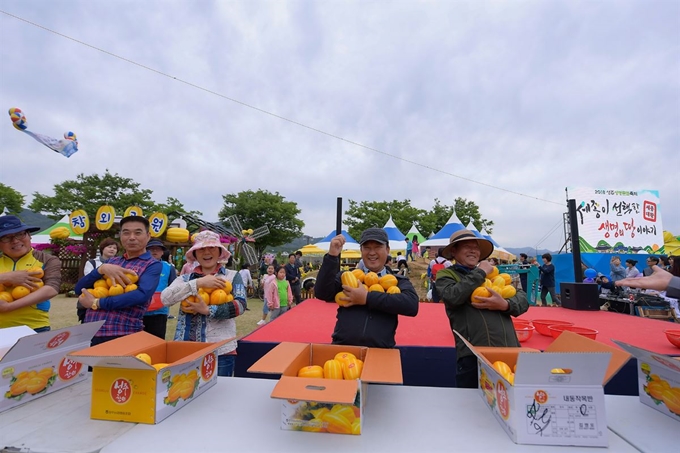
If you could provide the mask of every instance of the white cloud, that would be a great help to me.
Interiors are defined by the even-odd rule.
[[[0,129],[0,180],[23,193],[51,193],[52,186],[82,173],[102,173],[106,167],[153,190],[157,202],[171,195],[212,220],[222,206],[222,194],[260,188],[277,192],[300,205],[307,235],[324,236],[335,226],[335,199],[375,200],[410,199],[419,208],[429,208],[436,197],[449,205],[457,196],[477,202],[484,217],[495,221],[494,238],[506,247],[536,245],[557,250],[563,243],[561,227],[545,239],[567,208],[537,199],[564,202],[567,185],[661,190],[664,227],[680,235],[679,193],[671,175],[677,167],[680,132],[680,31],[677,26],[680,3],[632,1],[615,2],[531,1],[495,2],[273,2],[269,1],[201,2],[95,2],[73,1],[2,3],[6,11],[195,85],[347,139],[455,175],[529,195],[523,197],[400,161],[298,126],[123,61],[0,14],[0,97],[5,105],[22,107],[32,130],[56,136],[69,129],[78,133],[81,151],[67,161],[13,130],[7,121]]]

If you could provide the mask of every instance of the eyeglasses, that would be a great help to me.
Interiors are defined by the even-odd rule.
[[[16,240],[23,240],[27,235],[28,237],[28,233],[27,231],[23,231],[12,235],[7,235],[0,238],[0,242],[5,243],[11,243]]]

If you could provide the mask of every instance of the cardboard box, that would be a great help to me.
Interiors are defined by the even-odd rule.
[[[680,422],[680,363],[677,358],[639,348],[616,340],[611,340],[638,359],[638,368],[639,397],[641,402]]]
[[[350,434],[362,434],[368,383],[403,384],[400,355],[399,350],[338,345],[293,343],[284,342],[278,345],[249,368],[247,372],[282,375],[271,394],[271,398],[282,399],[281,420],[280,429],[316,432]],[[309,365],[318,365],[322,367],[326,361],[332,359],[340,352],[350,352],[365,363],[359,380],[340,380],[297,377],[298,370]]]
[[[66,387],[85,379],[87,375],[87,369],[83,369],[81,365],[68,359],[66,355],[71,352],[88,347],[91,339],[103,324],[102,322],[81,324],[63,329],[38,333],[25,326],[0,329],[0,390],[2,397],[0,401],[0,412],[28,402]]]
[[[565,330],[543,353],[525,348],[502,348],[474,347],[458,336],[456,340],[465,342],[478,358],[478,369],[480,382],[479,393],[512,441],[519,444],[585,446],[607,447],[608,436],[603,385],[631,358],[628,353]],[[491,365],[497,360],[504,361],[512,368],[517,365],[513,386]],[[567,370],[568,374],[556,374],[555,369]]]
[[[91,418],[96,419],[154,424],[158,423],[172,414],[214,385],[217,379],[217,358],[216,349],[232,339],[216,343],[166,341],[145,332],[138,332],[93,347],[69,354],[71,359],[93,367]],[[135,356],[140,353],[147,353],[158,369]]]

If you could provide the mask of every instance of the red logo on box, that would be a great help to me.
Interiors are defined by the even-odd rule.
[[[657,204],[649,201],[643,201],[643,218],[648,221],[652,222],[656,222],[657,216]]]
[[[60,363],[58,371],[59,378],[63,381],[68,381],[74,378],[78,375],[82,368],[82,364],[80,362],[72,361],[65,356]]]
[[[676,371],[680,372],[680,367],[673,362],[675,361],[668,360],[663,357],[658,356],[653,354],[652,358],[665,366],[675,370]]]
[[[201,374],[204,381],[208,381],[214,374],[217,363],[216,355],[213,353],[206,355],[203,359],[201,367]]]
[[[52,349],[60,346],[68,339],[70,335],[70,331],[66,331],[57,335],[50,340],[47,344],[47,348]]]
[[[119,378],[114,381],[111,387],[110,392],[113,401],[118,404],[124,404],[128,402],[131,396],[131,385],[129,381],[123,378]]]
[[[542,405],[548,402],[548,393],[542,390],[539,390],[535,392],[534,397],[535,401],[540,404]]]
[[[508,420],[510,413],[509,400],[506,388],[503,381],[499,379],[496,384],[496,393],[498,405],[498,409],[501,416],[504,420]]]

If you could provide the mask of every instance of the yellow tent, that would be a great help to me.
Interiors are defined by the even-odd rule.
[[[322,249],[313,244],[309,244],[301,248],[300,250],[303,255],[303,256],[320,255],[324,255],[326,252]]]
[[[344,259],[360,259],[361,257],[361,252],[357,250],[343,250],[341,253],[341,258]]]
[[[664,231],[663,235],[664,239],[664,246],[665,254],[671,256],[680,256],[680,237],[677,237],[668,231]]]
[[[516,258],[517,257],[513,254],[504,249],[500,249],[496,248],[494,250],[490,256],[504,262],[509,262]]]

